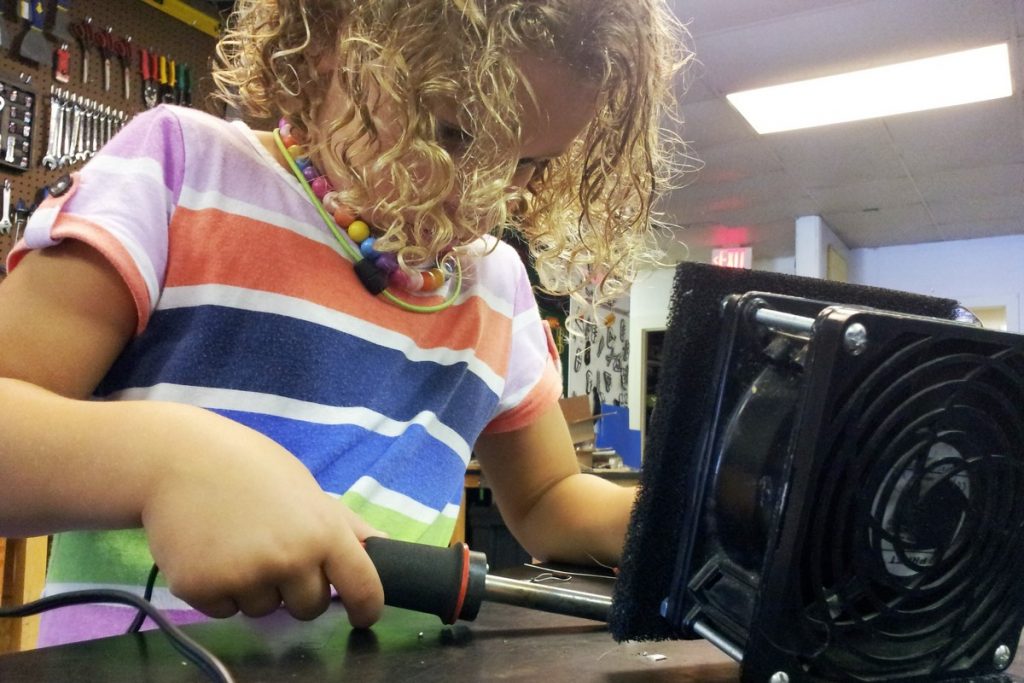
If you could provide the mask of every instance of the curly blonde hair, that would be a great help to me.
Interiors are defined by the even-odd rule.
[[[659,192],[672,183],[679,169],[679,139],[665,135],[661,125],[674,110],[672,87],[676,74],[690,59],[685,30],[660,0],[239,0],[217,49],[220,63],[213,74],[222,98],[255,119],[283,116],[304,136],[320,166],[345,179],[342,202],[378,216],[378,250],[400,252],[408,262],[430,261],[449,247],[467,244],[480,237],[479,224],[517,230],[528,244],[542,287],[554,294],[577,293],[590,286],[600,300],[620,294],[632,280],[639,264],[656,258],[651,205]],[[599,90],[597,115],[567,153],[538,171],[522,191],[507,189],[518,161],[506,151],[517,149],[520,140],[517,55],[527,53],[558,60]],[[441,101],[457,103],[456,123],[465,134],[465,148],[455,159],[443,143],[435,106]],[[321,127],[317,113],[334,78],[353,104],[346,114]],[[355,142],[371,147],[375,161],[355,164],[347,152]],[[392,141],[378,135],[382,108],[400,132]],[[454,187],[460,190],[457,210],[443,203]]]

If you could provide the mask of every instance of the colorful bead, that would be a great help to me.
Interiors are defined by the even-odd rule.
[[[364,258],[371,259],[375,259],[381,255],[374,248],[375,238],[371,236],[361,241],[359,248]]]
[[[352,212],[345,207],[339,207],[333,212],[333,216],[338,225],[344,229],[348,229],[356,220],[356,219]],[[369,233],[369,229],[367,225],[367,237]]]
[[[398,269],[398,262],[395,254],[388,252],[384,252],[377,258],[375,262],[378,267],[390,273]]]
[[[311,188],[318,199],[322,199],[327,193],[333,189],[333,187],[329,180],[324,176],[317,176],[311,183]]]
[[[423,291],[433,291],[437,289],[443,284],[445,280],[443,272],[438,268],[434,267],[422,272],[423,278]]]
[[[412,292],[421,290],[423,286],[423,275],[418,271],[407,271],[401,268],[399,268],[389,274],[389,283],[398,288],[407,291]]]
[[[304,147],[298,144],[294,144],[286,147],[288,153],[298,164],[300,160],[305,158],[306,151]]]
[[[439,266],[444,273],[444,276],[446,280],[453,276],[456,271],[456,266],[454,258],[444,258],[439,262]]]
[[[370,230],[368,224],[361,220],[349,218],[349,224],[346,226],[342,225],[342,221],[338,219],[338,211],[335,214],[335,220],[346,229],[349,237],[357,244],[361,244],[370,237]]]
[[[307,181],[313,181],[317,177],[319,173],[317,169],[310,164],[302,169],[303,175]]]

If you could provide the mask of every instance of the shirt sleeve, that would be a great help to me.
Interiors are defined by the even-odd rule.
[[[78,172],[73,174],[71,188],[59,197],[50,196],[34,211],[26,226],[24,236],[8,256],[8,270],[12,272],[29,251],[51,247],[66,239],[76,239],[90,245],[107,259],[125,282],[135,302],[138,322],[136,334],[144,329],[159,295],[167,264],[168,226],[181,189],[185,158],[180,122],[169,107],[162,106],[136,116],[116,135]]]
[[[512,431],[527,426],[557,402],[562,392],[562,375],[559,355],[548,323],[542,319],[524,266],[515,255],[517,274],[513,309],[512,334],[507,380],[494,417],[484,429],[484,433],[496,433]]]

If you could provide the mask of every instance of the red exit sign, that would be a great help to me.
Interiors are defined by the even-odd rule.
[[[727,248],[714,248],[712,251],[711,263],[717,266],[735,268],[743,268],[750,269],[752,266],[752,247],[729,247]]]

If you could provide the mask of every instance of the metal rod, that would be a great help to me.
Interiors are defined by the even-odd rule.
[[[487,574],[485,581],[485,600],[530,608],[538,610],[607,622],[612,601],[610,597],[512,579]]]
[[[743,659],[743,651],[733,643],[701,621],[696,621],[693,625],[693,631],[713,644],[738,663],[742,663]]]
[[[815,319],[765,308],[758,308],[755,313],[755,321],[781,331],[804,336],[810,336]]]

